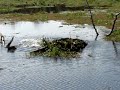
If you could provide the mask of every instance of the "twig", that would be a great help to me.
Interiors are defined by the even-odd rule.
[[[120,15],[120,11],[119,13],[115,15],[115,19],[114,19],[111,31],[107,36],[109,36],[113,33],[115,26],[117,20],[119,15]]]
[[[86,0],[86,2],[88,6],[91,18],[91,20],[93,27],[94,28],[97,35],[98,37],[99,33],[97,31],[96,27],[95,26],[93,18],[93,14],[92,13],[89,5],[88,0]]]

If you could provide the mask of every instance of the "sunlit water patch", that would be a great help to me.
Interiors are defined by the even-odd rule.
[[[57,38],[61,37],[59,38],[64,37],[71,37],[75,38],[78,37],[82,39],[93,39],[94,35],[95,37],[95,32],[93,28],[91,28],[93,27],[86,24],[84,25],[79,26],[81,25],[63,25],[64,22],[53,21],[49,21],[47,22],[16,22],[11,24],[11,22],[10,22],[6,24],[2,23],[4,24],[0,24],[0,29],[1,27],[0,32],[1,32],[6,36],[13,36],[13,35],[17,37],[35,37],[33,36],[38,37],[36,36],[40,37],[44,37],[42,36],[47,37]],[[101,34],[101,30],[107,29],[104,27],[98,27],[98,29],[100,32]],[[88,37],[90,38],[87,38]]]
[[[51,39],[60,38],[67,38],[65,37],[73,38],[77,38],[90,41],[95,39],[96,35],[96,34],[93,28],[92,27],[92,26],[86,24],[84,25],[70,25],[64,24],[64,22],[60,21],[62,22],[54,21],[50,21],[46,22],[13,22],[1,23],[0,25],[0,29],[1,27],[0,31],[4,36],[5,34],[6,42],[8,39],[9,41],[12,36],[15,36],[14,42],[15,40],[17,44],[19,43],[21,44],[22,42],[23,47],[30,47],[34,46],[36,47],[38,46],[38,42],[40,42],[42,38],[47,38]],[[100,39],[104,37],[105,31],[107,31],[105,27],[96,27],[98,28],[98,32],[100,33],[99,37],[96,39]]]

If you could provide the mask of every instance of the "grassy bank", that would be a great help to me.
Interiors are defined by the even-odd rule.
[[[91,24],[90,16],[88,12],[89,11],[83,11],[85,12],[80,11],[82,12],[65,13],[47,13],[43,12],[32,14],[21,14],[19,13],[15,14],[17,13],[9,14],[1,14],[0,17],[1,22],[2,20],[5,21],[9,20],[16,21],[22,21],[20,20],[25,21],[40,21],[55,20],[64,20],[69,23],[74,24]],[[109,28],[111,28],[113,22],[114,16],[112,13],[100,12],[96,12],[98,13],[94,13],[94,17],[95,23],[96,25],[105,26]],[[118,20],[116,24],[116,29],[120,29],[120,18],[118,18]]]
[[[46,0],[48,1],[44,0],[28,0],[30,1],[26,0],[0,0],[0,13],[5,13],[9,12],[8,13],[18,9],[25,8],[37,7],[38,5],[38,7],[45,6],[53,6],[57,4],[64,4],[66,6],[86,6],[86,4],[85,0]],[[100,6],[105,7],[111,7],[109,8],[115,10],[117,9],[119,10],[120,5],[120,1],[118,0],[88,0],[90,5],[96,7],[102,7]]]
[[[13,6],[22,5],[26,5],[24,4],[28,5],[41,6],[45,6],[49,4],[50,5],[58,4],[59,3],[63,3],[70,6],[78,6],[84,4],[85,4],[85,0],[0,0],[0,5]],[[112,5],[115,5],[117,2],[117,5],[120,1],[120,0],[88,0],[90,4],[98,6],[101,5],[110,5],[108,6]]]
[[[104,39],[109,40],[119,42],[120,42],[120,30],[115,30],[110,36],[106,36],[106,38]]]

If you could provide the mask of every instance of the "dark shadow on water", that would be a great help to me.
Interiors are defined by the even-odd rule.
[[[96,35],[95,40],[96,41],[99,35]]]
[[[114,49],[116,56],[118,56],[118,52],[116,44],[113,40],[112,42]]]

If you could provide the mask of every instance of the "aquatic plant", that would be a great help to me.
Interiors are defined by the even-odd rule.
[[[43,39],[42,42],[42,46],[44,47],[35,51],[30,52],[30,54],[36,56],[37,55],[41,55],[51,57],[67,57],[65,58],[70,57],[76,57],[81,53],[79,52],[83,52],[81,51],[86,47],[87,43],[82,40],[78,39],[64,38],[60,38],[62,39],[59,39],[51,41],[47,39]]]

